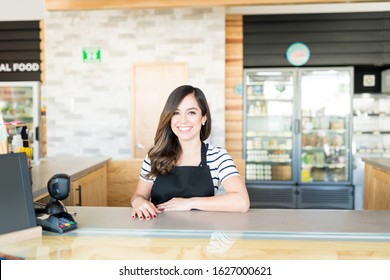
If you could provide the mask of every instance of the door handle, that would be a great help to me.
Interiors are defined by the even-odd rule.
[[[300,125],[300,121],[299,119],[295,119],[294,124],[294,130],[295,134],[299,134],[301,130]]]

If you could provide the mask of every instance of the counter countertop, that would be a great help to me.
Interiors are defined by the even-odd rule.
[[[54,175],[58,173],[64,173],[70,176],[72,181],[77,179],[91,172],[107,163],[111,159],[108,157],[68,157],[64,158],[48,158],[40,159],[38,164],[33,165],[32,171],[33,195],[34,199],[47,193],[47,183],[50,178]]]
[[[370,211],[336,210],[256,209],[251,209],[246,213],[191,211],[167,212],[161,214],[155,219],[149,221],[131,220],[131,207],[68,207],[69,213],[77,213],[75,219],[79,225],[79,229],[73,233],[80,234],[84,231],[97,233],[108,231],[112,233],[137,233],[157,235],[175,235],[186,234],[195,235],[206,232],[223,231],[251,236],[264,237],[268,236],[289,238],[302,237],[307,238],[344,239],[385,240],[390,241],[390,211]]]
[[[377,167],[383,170],[383,171],[390,172],[390,158],[363,158],[363,161],[367,164],[369,164],[375,167]]]
[[[69,259],[142,260],[146,259],[159,260],[198,259],[239,260],[304,259],[308,260],[341,259],[347,260],[368,259],[390,259],[390,211],[315,210],[250,209],[247,213],[208,212],[200,211],[166,212],[149,221],[131,220],[131,208],[125,207],[68,207],[68,213],[78,213],[74,216],[80,228],[62,235],[43,231],[43,236],[0,246],[0,253],[28,259]]]

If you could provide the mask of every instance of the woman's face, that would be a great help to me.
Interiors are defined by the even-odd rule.
[[[207,116],[202,116],[202,112],[193,94],[188,94],[182,101],[174,113],[171,119],[171,128],[174,133],[180,141],[187,141],[196,139],[199,140],[200,138],[200,131],[203,123],[207,120]]]

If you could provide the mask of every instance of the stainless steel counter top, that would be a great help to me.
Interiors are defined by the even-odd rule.
[[[54,175],[58,173],[64,173],[70,176],[72,180],[75,180],[106,164],[110,159],[109,157],[67,157],[65,158],[48,158],[40,159],[38,163],[33,165],[32,170],[33,196],[35,198],[44,195],[47,191],[47,183],[50,178]]]
[[[363,158],[363,161],[367,164],[369,164],[375,167],[382,169],[383,171],[390,172],[390,158]]]
[[[390,211],[317,210],[251,209],[246,213],[207,212],[201,211],[165,212],[152,221],[131,220],[131,207],[68,207],[68,213],[77,213],[74,217],[80,227],[76,230],[61,234],[43,231],[43,236],[0,246],[0,253],[27,259],[47,260],[51,259],[96,260],[194,260],[199,259],[216,260],[327,260],[390,260]]]
[[[251,209],[246,213],[209,212],[201,211],[167,212],[161,214],[155,219],[149,221],[131,220],[131,208],[127,207],[68,207],[68,211],[76,214],[75,219],[79,225],[79,229],[68,234],[75,235],[91,234],[96,235],[126,235],[179,238],[184,237],[195,237],[210,236],[210,232],[221,231],[228,233],[230,237],[239,235],[241,239],[257,239],[261,238],[282,239],[325,239],[385,241],[390,243],[390,211],[365,211],[343,210],[300,210],[293,209],[289,210],[275,209]]]

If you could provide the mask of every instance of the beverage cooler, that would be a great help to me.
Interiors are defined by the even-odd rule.
[[[354,209],[354,189],[352,183],[352,117],[353,67],[320,68],[276,68],[244,69],[244,145],[243,154],[246,165],[246,182],[251,201],[251,208],[307,208],[330,209]]]
[[[33,159],[40,159],[41,149],[39,139],[39,128],[41,121],[40,94],[40,82],[0,82],[0,111],[3,117],[5,123],[9,123],[9,143],[11,143],[12,137],[15,134],[21,134],[23,126],[27,128],[28,144],[32,149],[33,153]]]

